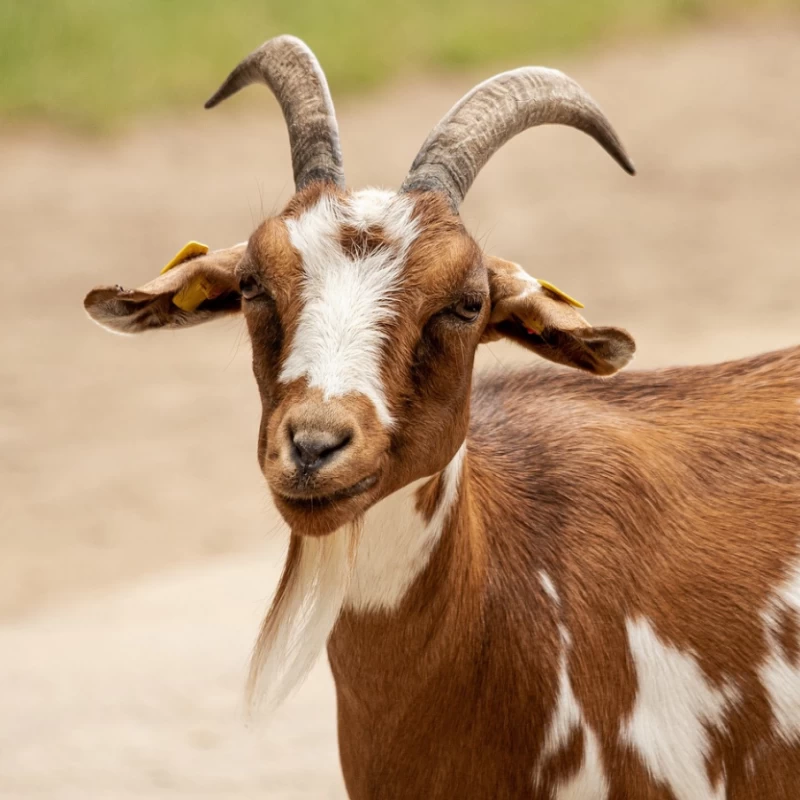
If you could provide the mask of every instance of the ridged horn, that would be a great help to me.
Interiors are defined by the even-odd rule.
[[[305,43],[293,36],[279,36],[268,41],[239,63],[216,92],[205,104],[205,108],[211,108],[250,84],[260,82],[268,86],[280,104],[288,128],[295,184],[298,191],[315,181],[327,181],[344,188],[343,164],[335,112],[325,76],[315,56]]]
[[[577,82],[558,71],[540,67],[525,67],[500,74],[480,84],[462,98],[431,132],[419,152],[400,191],[422,190],[443,192],[448,198],[454,210],[458,209],[479,172],[495,152],[512,137],[529,128],[545,124],[561,124],[576,128],[591,136],[630,174],[635,174],[634,166],[608,120],[594,101]]]

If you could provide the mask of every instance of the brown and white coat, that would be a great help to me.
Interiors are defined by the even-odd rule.
[[[298,684],[326,645],[336,684],[341,760],[350,797],[369,798],[553,798],[557,800],[796,799],[800,791],[800,348],[716,366],[627,373],[603,380],[629,362],[635,346],[626,331],[589,326],[569,297],[519,266],[484,254],[459,220],[458,207],[480,168],[506,139],[533,125],[557,121],[592,134],[628,172],[633,168],[606,118],[578,85],[555,71],[527,68],[498,76],[469,93],[430,134],[400,191],[346,190],[333,108],[319,64],[298,39],[272,39],[239,66],[208,105],[259,79],[275,91],[289,125],[297,193],[283,212],[261,224],[245,244],[207,254],[199,248],[143,288],[99,287],[85,299],[89,315],[106,327],[124,333],[193,324],[241,311],[248,327],[263,410],[257,456],[278,508],[292,528],[286,567],[254,652],[250,691],[274,705]],[[573,371],[542,367],[471,377],[475,348],[502,335]]]

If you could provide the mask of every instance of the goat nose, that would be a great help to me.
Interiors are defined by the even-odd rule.
[[[301,430],[293,433],[291,437],[291,451],[292,459],[297,466],[306,472],[315,471],[330,462],[336,454],[348,446],[351,440],[351,435],[347,433],[324,431],[305,431]]]

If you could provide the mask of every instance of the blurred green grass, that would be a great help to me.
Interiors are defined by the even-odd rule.
[[[41,119],[91,128],[112,126],[136,114],[189,106],[198,108],[240,58],[268,37],[289,31],[305,39],[319,56],[335,93],[368,88],[399,74],[471,67],[486,64],[502,66],[539,62],[556,52],[572,51],[620,36],[650,33],[703,18],[767,6],[800,6],[800,0],[457,0],[405,0],[401,3],[369,0],[0,0],[0,119]]]

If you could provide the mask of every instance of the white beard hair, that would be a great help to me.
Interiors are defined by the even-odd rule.
[[[354,570],[356,553],[363,523],[360,518],[329,535],[318,537],[292,535],[292,541],[279,585],[256,642],[251,660],[247,691],[248,704],[251,710],[273,711],[305,680],[324,648],[339,617]]]

